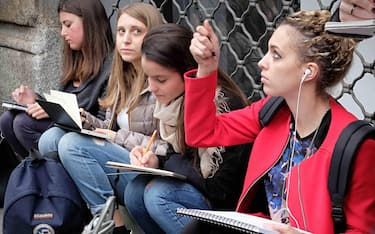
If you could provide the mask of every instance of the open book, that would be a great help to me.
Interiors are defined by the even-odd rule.
[[[13,102],[3,102],[2,105],[2,107],[10,109],[18,110],[22,111],[26,111],[27,107],[24,105]]]
[[[237,212],[233,211],[223,211],[203,210],[195,209],[177,208],[177,214],[182,215],[188,216],[198,220],[219,225],[237,230],[242,232],[249,233],[258,233],[273,234],[277,234],[278,232],[273,230],[267,229],[266,224],[279,224],[278,222],[263,218],[247,214]],[[298,231],[306,234],[310,233],[303,230],[298,229]]]
[[[173,177],[178,179],[185,180],[186,178],[185,176],[177,173],[165,170],[158,169],[145,167],[132,165],[130,164],[115,162],[111,161],[107,161],[106,166],[112,168],[114,168],[122,170],[126,170],[135,172],[139,173],[156,175],[161,176],[166,176]]]
[[[109,136],[90,130],[82,129],[82,125],[77,99],[75,94],[53,90],[51,90],[50,94],[44,93],[45,100],[39,99],[37,101],[39,104],[45,111],[54,122],[55,125],[64,129],[77,132],[88,135],[101,138],[108,138]]]
[[[375,19],[370,19],[372,20],[362,20],[354,21],[338,22],[330,21],[325,24],[325,30],[326,30],[331,33],[349,37],[358,38],[367,38],[375,35]]]

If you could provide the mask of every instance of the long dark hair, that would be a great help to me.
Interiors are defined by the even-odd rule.
[[[197,64],[192,55],[189,48],[193,34],[191,30],[181,25],[173,24],[164,24],[155,27],[147,33],[144,39],[142,47],[142,55],[146,57],[146,59],[155,62],[160,65],[178,72],[183,80],[184,73],[192,69],[197,68]],[[231,99],[237,97],[243,102],[243,106],[247,104],[247,100],[245,96],[238,86],[223,72],[219,70],[218,84],[223,92],[230,95]],[[180,109],[177,126],[177,139],[182,153],[186,153],[189,149],[185,143],[184,124],[184,110],[182,105]]]
[[[99,0],[60,0],[58,7],[58,13],[65,12],[76,15],[82,18],[84,34],[84,36],[81,50],[77,51],[70,49],[69,45],[65,42],[64,45],[63,56],[63,74],[62,83],[66,85],[69,81],[78,80],[82,82],[86,80],[91,76],[95,76],[99,73],[105,59],[112,53],[114,46],[114,42],[111,29],[110,24],[103,6]]]

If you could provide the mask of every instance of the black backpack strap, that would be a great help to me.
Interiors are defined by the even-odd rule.
[[[364,139],[370,136],[375,139],[375,129],[369,122],[362,120],[358,120],[349,124],[341,133],[337,142],[336,142],[332,157],[329,171],[328,184],[328,188],[330,193],[332,205],[332,216],[334,224],[335,233],[340,233],[346,231],[346,220],[344,212],[344,199],[347,188],[347,183],[351,172],[351,168],[356,152]]]
[[[274,115],[281,107],[284,103],[284,99],[281,97],[271,97],[265,104],[261,109],[259,112],[259,120],[262,127],[266,126],[272,119]]]

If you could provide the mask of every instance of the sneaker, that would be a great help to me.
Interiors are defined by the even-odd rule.
[[[101,211],[94,215],[94,216],[88,225],[85,226],[83,231],[82,234],[112,234],[115,224],[113,219],[113,215],[115,206],[115,198],[116,197],[112,196],[108,198],[106,203],[104,207]]]

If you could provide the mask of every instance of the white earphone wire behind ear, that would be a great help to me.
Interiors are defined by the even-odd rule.
[[[292,145],[291,154],[289,159],[289,167],[288,172],[289,174],[287,178],[286,189],[286,201],[285,208],[289,215],[289,218],[293,220],[296,224],[297,228],[300,228],[299,222],[289,208],[289,193],[290,187],[289,189],[290,183],[291,173],[293,161],[295,150],[296,141],[294,140]],[[299,111],[300,107],[301,95],[302,87],[304,80],[313,72],[309,69],[306,69],[301,79],[299,86],[297,98],[296,108],[295,121],[294,120],[295,124],[293,131],[293,136],[291,137],[295,137],[297,134],[299,115]],[[298,173],[299,171],[299,166],[298,168]],[[299,198],[301,202],[301,198],[299,197]]]

